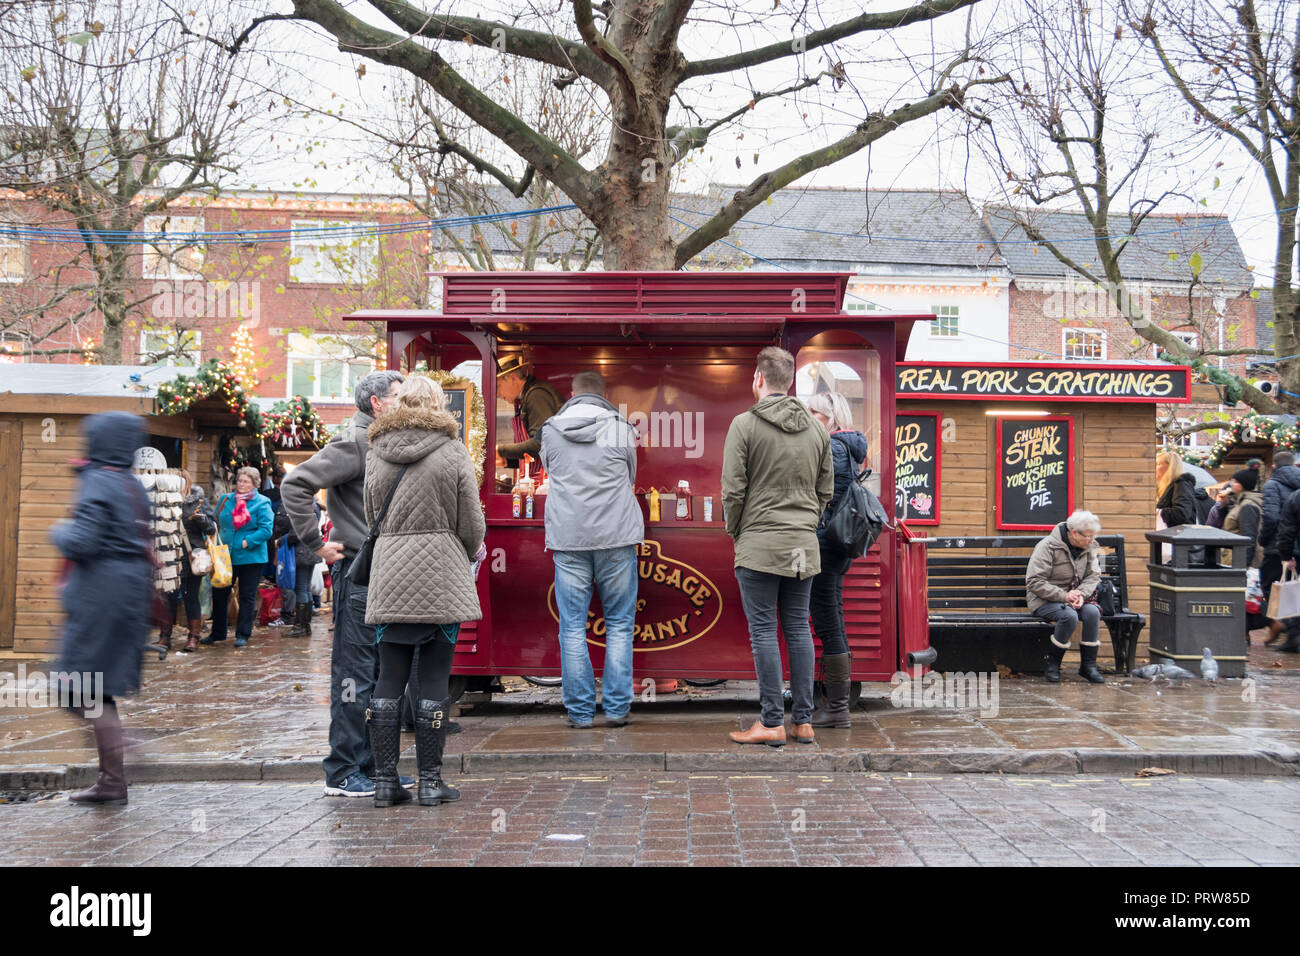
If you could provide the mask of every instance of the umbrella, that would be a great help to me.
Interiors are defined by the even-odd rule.
[[[1189,463],[1184,463],[1184,473],[1191,473],[1195,479],[1195,484],[1197,488],[1203,488],[1212,485],[1216,485],[1220,483],[1212,474],[1203,468]]]

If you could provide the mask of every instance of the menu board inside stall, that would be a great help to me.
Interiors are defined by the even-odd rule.
[[[1073,473],[1073,420],[1069,415],[1031,418],[997,418],[996,528],[1007,530],[1031,530],[1048,531],[1067,518],[1073,509],[1074,488]]]
[[[468,381],[443,384],[443,390],[446,401],[446,410],[456,421],[458,429],[458,439],[468,446],[467,429],[467,419],[473,400],[473,384]]]
[[[940,454],[939,413],[900,413],[896,415],[895,441],[896,447],[896,519],[912,525],[938,525],[940,521]]]

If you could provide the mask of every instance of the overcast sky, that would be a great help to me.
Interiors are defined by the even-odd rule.
[[[869,110],[895,106],[923,96],[933,67],[946,61],[961,44],[967,25],[966,13],[818,51],[810,51],[746,74],[711,78],[683,91],[683,97],[708,118],[745,103],[751,90],[767,90],[790,84],[793,77],[815,73],[836,59],[844,63],[850,83],[833,92],[828,83],[783,101],[765,101],[680,166],[680,189],[746,182],[804,152],[848,133]],[[1163,101],[1160,153],[1149,188],[1177,186],[1187,198],[1173,197],[1161,205],[1161,212],[1218,212],[1229,216],[1259,283],[1271,282],[1275,220],[1261,173],[1238,150],[1224,144],[1200,144],[1194,151],[1181,146],[1191,113],[1180,102]],[[960,117],[948,111],[908,125],[851,158],[802,178],[791,187],[944,188],[966,190],[976,203],[1003,200],[1002,179],[991,172]],[[320,115],[285,123],[251,150],[232,186],[312,189],[345,193],[399,190],[399,183],[372,157],[375,143],[354,126]],[[363,61],[337,53],[331,37],[312,25],[272,25],[260,39],[259,45],[286,71],[277,78],[267,75],[268,91],[277,84],[285,87],[294,103],[318,110],[342,110],[344,116],[359,118],[387,114],[398,79],[386,67],[367,61],[364,78],[355,69]],[[681,43],[689,60],[790,37],[795,29],[786,4],[777,4],[777,14],[755,13],[747,24],[743,13],[732,26],[726,6],[698,3],[692,13],[711,22],[688,25]],[[1004,50],[996,42],[1027,15],[1021,0],[982,0],[972,20],[972,35],[989,46],[991,69],[1005,66]],[[564,24],[535,6],[488,0],[484,4],[421,0],[428,8],[509,21],[514,13],[530,20]],[[1135,102],[1156,102],[1151,66],[1136,59],[1124,64],[1125,91]],[[813,30],[863,9],[860,4],[833,2],[809,4],[804,22]],[[444,43],[443,53],[456,66],[475,60],[483,70],[493,68],[491,51]],[[603,114],[607,108],[600,94],[572,86],[567,94]],[[350,8],[376,23],[384,23],[365,3],[349,3]],[[524,164],[505,151],[497,157],[518,175]],[[902,3],[868,4],[867,9],[894,9]],[[773,11],[771,3],[746,4],[752,10]]]

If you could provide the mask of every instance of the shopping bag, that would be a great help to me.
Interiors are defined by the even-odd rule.
[[[288,541],[287,535],[280,543],[277,550],[276,571],[275,579],[277,586],[284,590],[294,590],[296,586],[296,556],[294,547]]]
[[[213,568],[211,578],[213,588],[227,588],[231,586],[233,579],[233,567],[228,546],[222,543],[214,536],[209,536],[206,540],[207,548],[212,560]]]
[[[310,590],[313,595],[321,595],[324,590],[324,563],[317,563],[313,568],[312,573]]]
[[[1245,606],[1247,614],[1257,614],[1261,613],[1264,597],[1260,577],[1260,570],[1248,567],[1246,576],[1247,582]]]
[[[1287,570],[1284,574],[1283,579],[1273,583],[1270,593],[1267,617],[1277,620],[1300,616],[1300,578],[1295,577],[1295,572]]]
[[[258,626],[267,627],[271,621],[280,616],[283,598],[279,587],[263,586],[259,588],[260,605],[257,616]]]

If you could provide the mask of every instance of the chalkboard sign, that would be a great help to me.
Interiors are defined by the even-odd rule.
[[[997,423],[997,476],[996,528],[1009,530],[1049,530],[1069,516],[1073,507],[1073,421],[1068,415],[1036,418],[998,418]]]
[[[940,464],[939,413],[900,413],[896,417],[895,441],[896,447],[896,519],[912,525],[938,525],[940,521]]]
[[[467,381],[444,384],[443,389],[446,400],[446,409],[456,420],[458,428],[458,437],[468,448],[466,421],[469,411],[473,406],[473,384]]]

